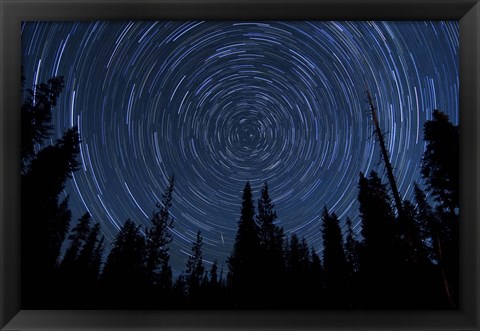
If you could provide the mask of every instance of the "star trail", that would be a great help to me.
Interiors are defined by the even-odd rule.
[[[458,124],[459,93],[458,52],[459,23],[453,22],[175,22],[22,22],[22,64],[28,88],[57,74],[65,77],[65,88],[54,111],[55,136],[59,138],[67,128],[77,124],[81,136],[80,169],[67,184],[64,195],[69,194],[73,221],[88,210],[95,222],[100,222],[107,241],[112,241],[118,230],[128,218],[147,227],[155,205],[165,190],[168,176],[174,174],[176,180],[171,211],[174,217],[174,239],[170,247],[172,268],[177,272],[183,270],[197,231],[202,230],[204,261],[210,264],[215,259],[227,270],[225,261],[232,249],[240,213],[242,190],[247,180],[251,182],[256,202],[263,181],[267,181],[278,214],[278,223],[288,233],[296,232],[317,249],[321,249],[320,217],[324,206],[338,215],[343,226],[346,218],[350,216],[358,233],[360,229],[357,196],[358,174],[376,170],[386,178],[366,101],[366,85],[373,95],[402,198],[412,199],[414,181],[421,182],[420,165],[423,149],[423,123],[431,117],[432,109],[439,109],[449,115],[453,123]]]

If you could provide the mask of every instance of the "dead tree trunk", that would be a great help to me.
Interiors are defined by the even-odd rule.
[[[403,216],[403,207],[401,198],[397,187],[395,178],[393,172],[393,168],[389,159],[388,152],[385,145],[384,135],[380,127],[377,116],[376,111],[372,98],[367,87],[367,96],[372,116],[373,122],[375,126],[375,133],[380,144],[382,155],[385,165],[387,171],[387,175],[389,180],[395,203],[399,218]]]

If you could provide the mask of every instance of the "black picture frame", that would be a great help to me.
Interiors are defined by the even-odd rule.
[[[112,0],[108,1],[82,0],[0,0],[0,70],[1,76],[0,103],[0,246],[0,327],[4,330],[117,330],[251,330],[368,329],[423,329],[480,330],[479,284],[479,225],[480,119],[480,5],[477,0],[336,0],[229,0]],[[22,310],[20,279],[20,157],[19,153],[20,125],[20,97],[20,22],[24,20],[127,20],[187,20],[196,19],[219,20],[454,20],[460,20],[460,93],[461,193],[460,236],[461,254],[460,302],[459,309],[454,311],[68,311]]]

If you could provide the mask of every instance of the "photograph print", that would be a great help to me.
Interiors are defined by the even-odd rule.
[[[285,309],[348,310],[459,309],[459,21],[454,21],[26,21],[21,24],[21,273],[22,309]]]

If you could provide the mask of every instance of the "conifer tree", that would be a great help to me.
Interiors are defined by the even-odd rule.
[[[193,244],[192,249],[192,253],[189,257],[187,262],[185,276],[186,286],[187,295],[191,296],[195,296],[198,292],[203,283],[203,279],[205,272],[205,268],[203,263],[202,254],[202,249],[203,241],[200,230],[197,233],[196,240]]]
[[[228,282],[232,292],[234,304],[238,307],[244,307],[255,304],[251,299],[255,294],[257,290],[256,285],[256,276],[259,266],[259,231],[254,219],[255,213],[250,183],[247,182],[243,191],[241,213],[232,254],[227,260],[229,269],[228,276]]]
[[[259,299],[265,306],[270,307],[274,304],[278,303],[281,298],[281,294],[280,289],[284,280],[282,277],[284,273],[283,246],[283,229],[278,227],[274,222],[277,217],[273,202],[270,197],[267,183],[265,182],[261,191],[261,196],[258,202],[258,211],[256,217],[256,221],[259,231],[259,248],[258,255],[260,260],[258,274],[258,285],[261,291],[259,294]]]
[[[438,110],[434,110],[432,120],[424,123],[424,139],[427,144],[423,155],[421,168],[422,176],[425,180],[428,192],[432,195],[435,202],[435,222],[433,222],[433,240],[437,256],[441,256],[438,261],[450,307],[456,307],[458,303],[459,273],[459,179],[460,175],[459,166],[459,153],[460,149],[459,138],[459,128],[451,123],[449,117],[444,113]]]
[[[99,279],[100,273],[101,268],[103,263],[103,256],[105,248],[105,237],[106,236],[102,235],[95,248],[92,261],[92,271],[96,276],[97,280]]]
[[[451,123],[447,115],[438,110],[434,110],[432,120],[424,123],[424,139],[427,143],[422,160],[421,173],[427,184],[427,191],[432,195],[436,202],[435,211],[437,243],[437,253],[442,253],[439,263],[442,267],[443,277],[450,307],[456,307],[458,303],[459,275],[459,148],[459,128]]]
[[[310,251],[306,239],[303,237],[299,245],[299,266],[301,271],[304,272],[308,272],[308,271],[310,267]]]
[[[61,246],[65,240],[70,227],[72,213],[68,207],[69,198],[68,194],[56,207],[53,198],[50,206],[53,210],[46,212],[43,216],[48,217],[47,228],[48,230],[49,228],[47,250],[49,255],[47,255],[48,259],[46,264],[55,268],[57,267],[60,261]],[[37,235],[41,235],[40,231]]]
[[[63,299],[65,307],[74,308],[86,308],[97,302],[90,302],[97,296],[97,283],[103,251],[103,245],[98,238],[100,231],[100,224],[97,223],[91,226],[91,218],[89,213],[85,213],[78,221],[76,226],[72,229],[68,238],[70,242],[60,266]]]
[[[448,116],[439,110],[433,110],[433,119],[424,123],[424,139],[427,143],[422,160],[421,173],[427,184],[428,189],[445,212],[453,215],[458,214],[459,202],[459,135],[458,126],[453,125],[450,121]]]
[[[46,305],[42,307],[52,307],[58,305],[54,292],[57,285],[56,276],[61,247],[67,235],[71,219],[71,213],[68,207],[68,196],[59,201],[67,179],[71,177],[72,172],[78,169],[79,164],[76,158],[79,152],[79,137],[76,128],[71,128],[52,146],[45,147],[32,158],[21,178],[21,193],[22,215],[22,282],[25,287],[23,301],[26,307],[34,308],[37,302]],[[46,300],[41,301],[37,298],[48,296]],[[52,303],[44,303],[48,300]]]
[[[393,308],[395,304],[400,304],[398,298],[402,291],[397,285],[402,284],[399,276],[403,261],[398,246],[398,239],[395,228],[395,219],[386,187],[381,181],[376,172],[372,171],[368,179],[360,172],[358,200],[360,204],[359,208],[362,224],[361,233],[363,237],[360,259],[361,282],[359,287],[361,291],[362,305],[366,308],[379,308],[379,302],[382,302],[384,307]]]
[[[62,138],[58,140],[54,146],[49,146],[41,150],[31,164],[29,172],[22,176],[22,202],[26,207],[22,215],[23,228],[22,239],[30,244],[23,250],[37,256],[31,260],[41,262],[40,270],[46,267],[52,270],[57,264],[61,246],[68,232],[71,214],[68,208],[68,197],[59,203],[59,196],[63,190],[67,179],[71,177],[71,173],[79,168],[79,164],[76,158],[79,152],[79,137],[76,128],[72,128],[65,133]]]
[[[415,202],[417,206],[416,209],[416,221],[420,228],[421,234],[420,234],[424,241],[427,245],[426,247],[428,254],[429,259],[433,261],[438,261],[439,257],[438,250],[438,246],[440,238],[439,229],[439,225],[431,206],[428,202],[424,191],[420,187],[416,182],[414,185]]]
[[[168,261],[170,257],[168,244],[172,242],[172,235],[170,231],[173,227],[173,219],[169,211],[172,204],[172,198],[174,186],[174,175],[169,178],[165,193],[162,194],[162,202],[157,204],[157,210],[153,212],[152,221],[152,227],[146,230],[146,267],[149,274],[150,283],[164,291],[172,288],[172,271]]]
[[[301,260],[300,253],[300,247],[299,249],[300,243],[298,237],[295,233],[292,233],[289,240],[286,240],[285,245],[285,251],[286,267],[288,272],[291,273],[295,271],[296,270],[300,269],[299,264],[300,258]]]
[[[437,280],[432,278],[434,269],[429,257],[428,250],[421,223],[418,222],[417,213],[414,205],[406,199],[403,203],[404,214],[396,220],[397,234],[399,238],[399,251],[403,260],[402,267],[397,274],[403,282],[396,287],[401,289],[400,297],[402,302],[406,308],[430,308],[432,303],[439,300],[432,298],[432,293],[435,292],[441,292],[442,288],[438,286],[432,291],[433,283]],[[413,303],[411,298],[416,298]]]
[[[295,308],[296,305],[300,308],[308,308],[309,301],[304,299],[306,293],[310,293],[312,289],[309,286],[310,259],[310,251],[304,237],[301,241],[295,233],[291,233],[290,240],[286,239],[284,244],[286,274],[284,279],[281,278],[285,284],[282,296],[284,296],[284,300],[281,301],[283,307],[275,307],[278,308]]]
[[[375,253],[381,254],[380,248],[391,250],[391,246],[395,242],[394,215],[385,184],[382,183],[376,172],[372,171],[368,179],[360,172],[359,189],[359,193],[358,198],[360,205],[359,209],[362,220],[362,227],[361,232],[364,239],[364,243],[367,249],[372,248],[372,258]]]
[[[71,178],[73,172],[79,169],[80,164],[77,159],[80,149],[79,145],[80,141],[77,128],[74,127],[67,130],[62,137],[56,141],[55,145],[45,147],[37,154],[36,158],[32,160],[29,171],[24,177],[26,182],[37,185],[38,189],[42,189],[44,199],[57,199],[58,194],[63,191],[67,179]]]
[[[276,212],[274,209],[274,205],[269,195],[268,184],[265,182],[262,188],[261,193],[261,197],[258,201],[258,212],[256,216],[256,220],[259,227],[259,242],[262,249],[268,253],[272,252],[276,247],[274,246],[278,245],[276,235],[276,226],[274,222],[277,217]]]
[[[175,301],[175,304],[181,307],[185,307],[187,303],[185,299],[187,294],[186,290],[187,284],[186,286],[185,276],[184,272],[177,277],[173,283],[172,289],[173,293],[173,297]]]
[[[338,218],[334,213],[330,214],[325,206],[322,217],[323,230],[322,231],[323,244],[324,248],[323,253],[323,262],[327,295],[327,300],[332,307],[340,307],[345,305],[345,289],[347,282],[348,271],[346,258],[343,248],[343,239]]]
[[[28,170],[29,163],[35,155],[35,145],[41,145],[44,139],[49,138],[53,132],[53,125],[51,124],[52,116],[52,110],[56,105],[59,97],[64,87],[64,78],[61,76],[50,78],[47,82],[37,85],[32,89],[27,89],[27,96],[21,108],[21,144],[22,174]]]
[[[358,247],[359,245],[352,227],[351,219],[347,216],[346,223],[347,227],[347,231],[345,241],[345,248],[346,258],[350,274],[352,275],[358,271],[359,267],[359,258]]]
[[[209,278],[210,287],[214,288],[218,286],[220,282],[220,280],[218,277],[218,268],[217,264],[218,264],[217,260],[215,259],[210,270],[210,280]]]
[[[79,218],[76,226],[72,229],[70,234],[68,237],[70,243],[62,260],[61,265],[62,269],[68,268],[72,268],[75,264],[83,247],[86,243],[87,237],[91,230],[90,227],[91,218],[88,212]],[[77,270],[71,270],[75,272]]]
[[[103,245],[104,235],[99,240],[100,230],[100,223],[95,223],[91,229],[87,237],[82,249],[79,254],[78,259],[78,269],[82,271],[81,273],[83,277],[86,284],[93,286],[96,282],[99,275],[99,271],[102,259],[103,251]]]
[[[403,203],[404,215],[397,220],[397,232],[401,241],[403,249],[403,255],[404,259],[407,264],[421,264],[425,265],[429,263],[427,249],[425,242],[426,238],[423,237],[424,233],[421,225],[418,221],[415,208],[411,202],[406,199]]]
[[[322,263],[320,258],[313,248],[311,248],[311,259],[310,268],[308,274],[309,276],[307,293],[305,294],[306,297],[310,297],[310,301],[311,305],[309,308],[321,308],[325,304],[324,299],[324,275]],[[310,296],[308,293],[310,291]]]
[[[107,258],[101,277],[101,286],[105,292],[103,296],[107,304],[107,308],[138,308],[143,303],[148,276],[145,266],[145,240],[140,231],[140,226],[135,225],[129,218],[122,227],[114,240],[113,246]]]
[[[307,243],[305,237],[300,241],[298,237],[295,233],[291,234],[290,241],[286,241],[285,251],[286,261],[286,268],[289,273],[298,275],[299,276],[307,271],[309,267],[310,261],[310,251]]]
[[[353,308],[357,306],[358,292],[358,274],[360,267],[360,244],[352,227],[352,223],[351,219],[347,216],[346,223],[346,231],[344,248],[346,257],[347,267],[347,280],[346,293],[347,300],[349,304],[349,308]]]

